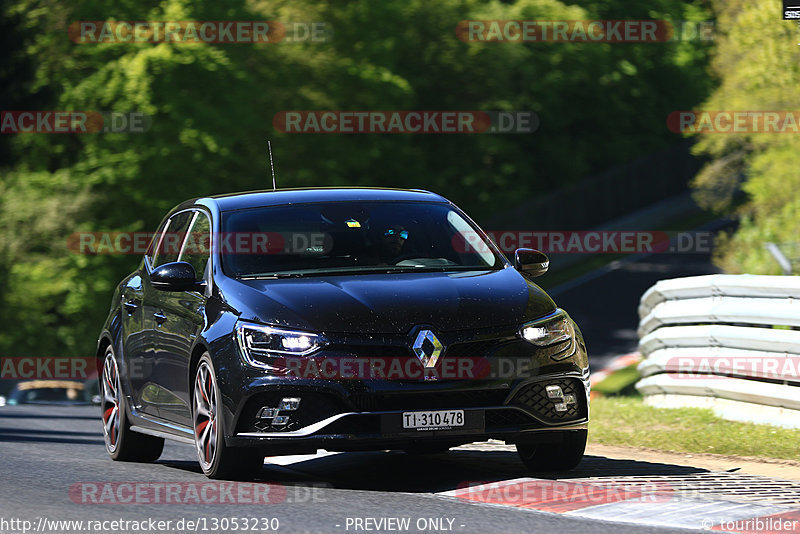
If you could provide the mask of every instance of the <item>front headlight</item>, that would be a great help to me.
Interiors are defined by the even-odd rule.
[[[562,310],[558,309],[554,313],[526,324],[521,327],[519,331],[519,336],[531,343],[543,347],[547,347],[571,340],[574,335],[571,318]]]
[[[314,352],[326,344],[324,339],[320,335],[313,333],[289,330],[251,323],[238,322],[236,326],[236,334],[241,354],[247,363],[253,366],[263,368],[272,368],[269,362],[270,358],[290,356],[305,356]]]

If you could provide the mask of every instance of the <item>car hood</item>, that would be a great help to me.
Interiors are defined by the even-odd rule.
[[[501,270],[440,273],[417,273],[334,275],[272,280],[227,280],[223,292],[226,302],[240,313],[242,319],[263,323],[318,332],[347,332],[397,334],[406,333],[416,325],[429,325],[441,331],[450,331],[514,325],[555,311],[555,304],[543,290],[511,268]]]

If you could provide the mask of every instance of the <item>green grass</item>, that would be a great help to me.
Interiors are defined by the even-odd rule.
[[[615,371],[598,383],[592,386],[592,390],[601,393],[606,396],[615,395],[633,395],[637,397],[638,393],[634,386],[641,378],[637,368],[639,364],[633,364],[629,366]]]
[[[592,400],[588,442],[598,444],[643,447],[683,453],[709,453],[740,456],[765,457],[800,461],[800,431],[764,425],[729,421],[716,417],[711,410],[690,408],[662,409],[646,406],[639,397],[601,397]]]

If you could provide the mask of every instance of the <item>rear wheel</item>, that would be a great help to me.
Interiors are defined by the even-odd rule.
[[[580,430],[576,431],[563,431],[563,441],[556,443],[531,444],[517,443],[516,448],[519,455],[526,467],[530,470],[536,472],[556,472],[569,471],[578,465],[583,457],[587,440],[587,430]]]
[[[199,463],[205,475],[214,479],[225,479],[246,480],[254,477],[263,467],[264,455],[254,449],[231,448],[225,445],[221,419],[219,415],[220,407],[219,401],[221,397],[211,359],[208,353],[204,353],[199,361],[193,385],[193,412],[194,434]]]
[[[106,349],[101,377],[101,386],[102,398],[101,402],[104,437],[106,449],[111,458],[118,461],[153,462],[159,458],[163,450],[164,439],[135,432],[131,430],[126,410],[125,396],[122,392],[119,371],[113,350],[111,346]]]

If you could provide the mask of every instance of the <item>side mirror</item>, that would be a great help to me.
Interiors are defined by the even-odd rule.
[[[205,283],[196,281],[196,273],[192,265],[186,262],[171,262],[162,265],[153,270],[150,276],[151,283],[153,287],[159,290],[176,292],[181,291],[200,291],[204,287]]]
[[[549,258],[543,253],[537,250],[533,249],[520,248],[515,251],[514,258],[514,267],[523,274],[533,277],[537,277],[546,273],[549,267]]]

